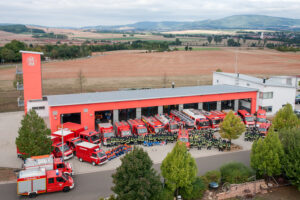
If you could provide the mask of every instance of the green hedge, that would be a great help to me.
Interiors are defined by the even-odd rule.
[[[243,164],[238,162],[232,162],[221,166],[220,170],[223,183],[224,182],[228,182],[232,184],[237,184],[247,182],[248,178],[252,176],[254,173],[252,170]]]

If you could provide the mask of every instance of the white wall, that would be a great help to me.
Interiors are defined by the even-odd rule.
[[[276,114],[277,111],[282,108],[282,106],[288,103],[290,103],[293,107],[294,109],[295,105],[296,88],[286,87],[279,87],[269,86],[239,79],[237,82],[237,78],[230,77],[222,74],[216,73],[214,71],[213,76],[213,85],[224,84],[232,85],[236,85],[245,87],[254,88],[259,90],[259,92],[273,92],[273,98],[271,99],[260,99],[258,94],[257,101],[257,105],[263,107],[268,106],[272,106],[272,112],[268,112],[267,115],[272,115]]]
[[[49,115],[49,110],[48,101],[46,100],[47,101],[37,100],[31,100],[27,102],[27,111],[28,111],[34,108],[35,107],[43,107],[46,109],[35,109],[35,110],[40,117],[48,117]]]

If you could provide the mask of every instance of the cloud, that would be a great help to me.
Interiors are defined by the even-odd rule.
[[[77,26],[75,27],[94,25],[111,25],[132,23],[140,21],[191,21],[207,19],[215,19],[238,14],[260,14],[283,17],[296,18],[300,18],[300,0],[233,0],[140,0],[49,0],[15,0],[11,1],[0,1],[0,23],[11,23],[34,24],[52,26]]]

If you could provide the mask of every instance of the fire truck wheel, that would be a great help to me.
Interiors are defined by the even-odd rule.
[[[92,165],[95,166],[97,164],[94,162],[92,162]]]
[[[82,158],[79,158],[79,161],[82,162]]]
[[[63,192],[69,192],[70,191],[70,187],[64,187],[63,190]]]
[[[29,196],[29,198],[34,198],[38,195],[35,193],[30,193]]]

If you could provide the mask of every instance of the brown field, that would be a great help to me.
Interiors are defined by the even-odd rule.
[[[79,92],[79,86],[76,80],[79,70],[83,70],[82,71],[87,80],[84,86],[85,92],[112,90],[120,88],[137,87],[161,87],[165,86],[169,87],[172,81],[178,86],[211,84],[212,76],[212,72],[219,68],[226,72],[234,72],[235,55],[238,54],[238,71],[241,73],[267,77],[271,75],[291,75],[300,74],[300,53],[284,53],[272,50],[244,49],[223,48],[220,50],[182,51],[155,53],[146,53],[139,51],[125,51],[98,53],[94,54],[91,58],[86,58],[63,61],[54,61],[42,64],[43,84],[43,95],[52,94]],[[9,102],[16,101],[16,97],[19,95],[11,85],[15,75],[15,67],[10,67],[2,68],[0,67],[0,106],[0,110],[5,110],[4,108]],[[164,81],[164,74],[167,74]]]

